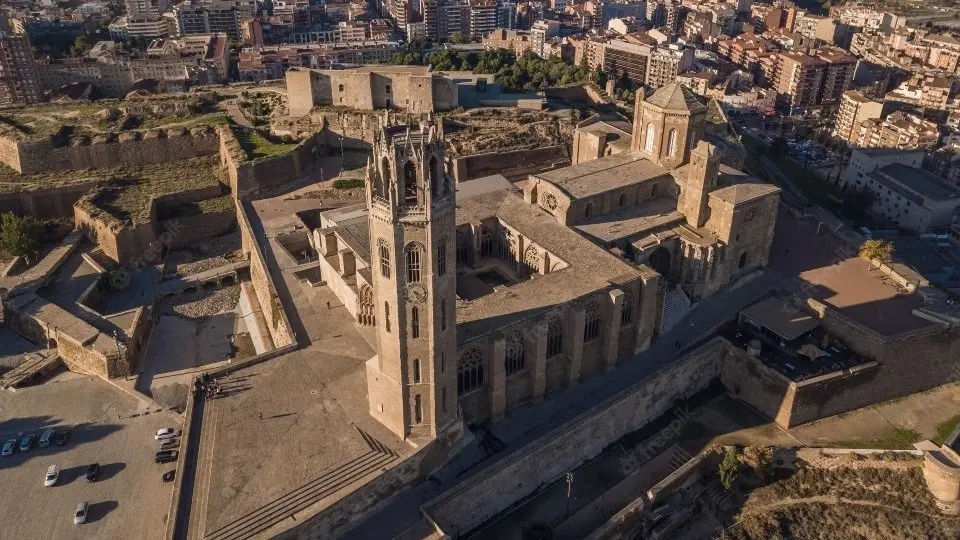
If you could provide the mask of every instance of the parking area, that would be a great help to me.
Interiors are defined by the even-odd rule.
[[[174,468],[174,464],[160,465],[153,462],[158,443],[152,437],[158,428],[180,426],[180,418],[172,413],[151,411],[140,401],[100,379],[65,372],[46,383],[12,392],[0,392],[0,439],[20,438],[23,434],[34,433],[39,437],[45,429],[72,430],[72,436],[65,445],[41,448],[35,443],[31,450],[0,458],[0,536],[9,537],[70,539],[91,538],[163,539],[173,482],[162,482],[161,475]],[[74,526],[73,515],[78,503],[84,501],[90,504],[86,524]],[[44,476],[49,466],[56,464],[60,469],[59,481],[52,487],[44,487]],[[87,465],[99,462],[101,469],[98,481],[88,483],[84,477]]]

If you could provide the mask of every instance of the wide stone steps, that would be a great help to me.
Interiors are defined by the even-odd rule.
[[[664,308],[661,326],[661,334],[666,333],[682,321],[691,309],[691,302],[679,287],[667,291],[664,301]]]
[[[228,524],[206,535],[206,540],[237,540],[253,538],[276,524],[305,509],[376,470],[397,459],[397,454],[369,435],[358,430],[370,448],[368,452],[334,466],[309,482]]]

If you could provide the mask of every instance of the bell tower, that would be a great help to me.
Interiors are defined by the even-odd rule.
[[[375,135],[372,156],[367,168],[367,203],[369,211],[371,275],[375,301],[377,354],[366,363],[370,414],[402,438],[422,441],[435,438],[457,422],[457,397],[456,392],[455,185],[445,169],[442,129],[429,120],[418,125],[389,125],[388,117],[384,117]]]

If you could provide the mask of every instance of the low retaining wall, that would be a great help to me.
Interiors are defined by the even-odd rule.
[[[506,456],[488,469],[474,475],[451,490],[424,505],[423,511],[437,526],[442,534],[455,536],[471,531],[543,485],[549,484],[570,470],[597,455],[608,445],[659,416],[669,409],[677,399],[685,398],[704,388],[719,375],[717,356],[722,339],[714,339],[661,371],[651,374],[629,388],[595,406],[573,420]]]

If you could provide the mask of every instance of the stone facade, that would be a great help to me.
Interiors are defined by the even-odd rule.
[[[424,113],[448,110],[457,108],[457,91],[453,80],[440,74],[432,73],[429,67],[411,66],[385,66],[377,68],[361,68],[338,70],[291,69],[286,72],[287,93],[290,116],[295,117],[307,115],[316,106],[340,106],[360,110],[373,110],[399,108],[412,113]]]
[[[211,128],[201,127],[190,130],[179,128],[141,132],[125,132],[120,134],[100,135],[93,137],[77,137],[64,141],[57,141],[54,137],[38,140],[14,141],[0,136],[0,160],[23,175],[63,170],[75,170],[137,166],[181,160],[213,154],[219,150],[219,141],[216,134]]]
[[[367,205],[370,210],[369,229],[371,250],[375,250],[378,262],[371,270],[377,326],[377,354],[367,364],[370,413],[400,437],[433,439],[456,423],[456,286],[455,282],[454,185],[445,168],[443,141],[436,127],[422,125],[418,132],[405,125],[384,128],[374,143],[374,166],[367,170]]]
[[[221,165],[225,170],[231,191],[237,198],[249,198],[261,192],[293,181],[312,169],[319,161],[329,153],[327,141],[329,136],[326,132],[320,131],[308,136],[294,147],[290,152],[251,160],[247,156],[229,127],[222,126],[218,128],[219,150]]]

